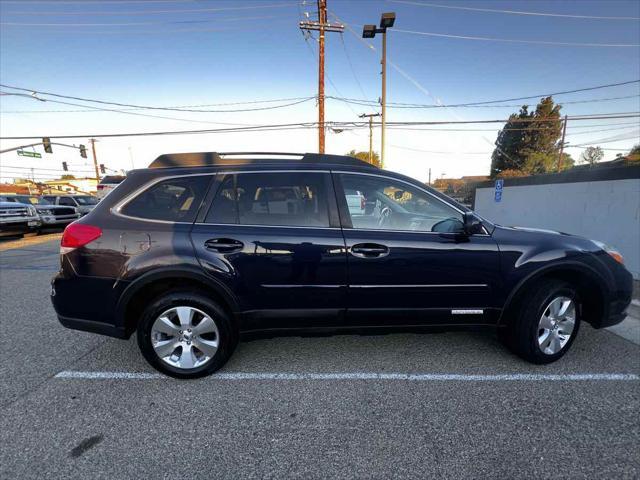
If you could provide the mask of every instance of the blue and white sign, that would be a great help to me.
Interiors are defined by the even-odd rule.
[[[495,183],[495,191],[494,198],[495,202],[501,202],[502,196],[503,191],[504,181],[503,179],[497,179]]]

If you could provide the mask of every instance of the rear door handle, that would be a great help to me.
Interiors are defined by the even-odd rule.
[[[207,250],[211,250],[216,251],[223,253],[229,253],[234,251],[241,250],[244,246],[244,244],[238,240],[226,238],[217,238],[207,240],[204,245]]]
[[[372,243],[362,243],[351,246],[350,253],[354,256],[361,258],[378,258],[383,257],[389,254],[389,248],[383,245]]]

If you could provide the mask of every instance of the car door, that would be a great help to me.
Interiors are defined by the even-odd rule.
[[[245,315],[245,329],[280,328],[318,326],[334,326],[342,323],[342,314],[346,305],[346,250],[339,223],[335,196],[329,172],[309,171],[255,171],[251,172],[232,172],[218,175],[213,201],[204,221],[195,223],[192,232],[192,240],[200,263],[209,274],[225,284],[236,296]]]
[[[453,204],[449,204],[419,185],[385,175],[335,172],[334,177],[347,251],[349,284],[347,320],[350,325],[435,324],[493,323],[496,317],[494,294],[500,283],[498,251],[497,245],[488,234],[467,235],[463,233],[463,212]],[[348,200],[347,196],[356,190],[363,197],[362,206]]]

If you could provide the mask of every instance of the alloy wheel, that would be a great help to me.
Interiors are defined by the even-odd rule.
[[[540,349],[544,354],[553,355],[561,351],[569,341],[574,331],[576,319],[576,307],[573,299],[565,296],[557,296],[551,300],[545,309],[539,321],[538,330],[538,344]]]
[[[219,344],[219,330],[213,318],[201,310],[188,306],[178,306],[167,310],[157,317],[151,328],[151,341],[154,351],[163,362],[174,367],[182,369],[191,369],[199,367],[210,361],[217,352]]]

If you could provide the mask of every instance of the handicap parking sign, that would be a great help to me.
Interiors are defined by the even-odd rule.
[[[495,202],[501,202],[503,190],[504,180],[502,179],[498,179],[495,183],[495,191],[494,198]]]

